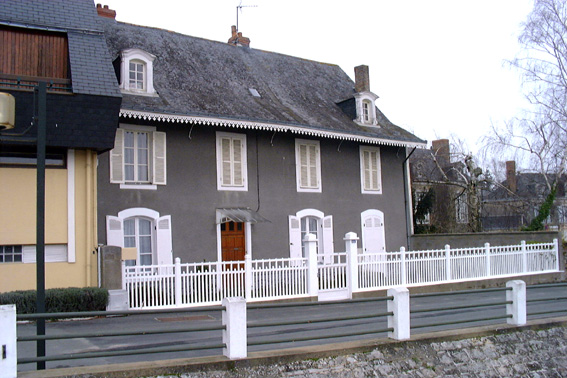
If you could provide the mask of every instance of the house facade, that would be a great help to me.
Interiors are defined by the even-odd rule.
[[[102,244],[137,248],[136,265],[169,264],[178,256],[184,262],[243,260],[246,253],[255,259],[303,256],[303,237],[308,233],[317,234],[319,261],[328,262],[333,252],[344,249],[342,238],[346,232],[355,231],[361,238],[359,246],[368,252],[383,252],[405,246],[411,233],[406,158],[410,149],[425,147],[425,142],[390,122],[376,106],[377,95],[370,91],[368,66],[357,66],[355,83],[337,66],[250,48],[250,40],[234,29],[228,43],[207,40],[158,29],[121,23],[110,17],[103,17],[105,35],[123,97],[119,124],[113,149],[99,157],[98,194],[98,241]]]
[[[92,0],[62,1],[5,0],[0,8],[0,68],[0,91],[14,96],[16,105],[15,128],[0,132],[0,267],[0,292],[36,288],[36,224],[37,124],[33,122],[38,107],[35,103],[34,87],[40,82],[47,82],[46,109],[45,121],[47,133],[45,185],[45,288],[97,285],[97,215],[96,210],[97,154],[113,147],[121,99],[94,5]]]

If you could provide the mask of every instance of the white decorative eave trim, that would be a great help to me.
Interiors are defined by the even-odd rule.
[[[290,132],[294,134],[305,135],[324,138],[353,141],[363,143],[415,148],[426,148],[428,143],[421,143],[386,139],[375,137],[371,137],[329,130],[320,130],[297,126],[271,123],[251,121],[233,120],[213,117],[178,115],[122,109],[120,111],[120,117],[125,118],[174,123],[191,123],[204,125],[230,127],[247,129],[273,131],[276,132]]]

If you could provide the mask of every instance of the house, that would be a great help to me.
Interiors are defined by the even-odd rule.
[[[46,288],[78,286],[79,287],[97,285],[97,240],[96,205],[97,155],[112,148],[117,127],[121,96],[92,0],[2,0],[0,11],[0,91],[14,96],[16,109],[15,128],[0,133],[0,292],[36,288],[36,175],[37,158],[36,149],[37,127],[34,122],[34,88],[40,82],[47,82],[46,109],[46,159],[45,264]]]
[[[532,219],[537,216],[541,205],[549,193],[545,178],[542,173],[526,172],[517,171],[515,161],[506,161],[506,179],[492,189],[483,193],[483,227],[488,231],[511,230],[518,230],[529,225]],[[567,229],[567,202],[566,193],[567,175],[561,175],[556,186],[556,196],[548,217],[544,222],[546,228],[561,230],[564,234]],[[553,175],[549,175],[548,179],[552,182],[558,179]]]
[[[368,252],[380,252],[405,246],[411,231],[406,157],[411,149],[425,147],[424,141],[390,122],[376,106],[378,96],[370,90],[368,66],[355,67],[355,83],[338,66],[251,48],[249,40],[233,27],[228,43],[208,40],[159,29],[117,22],[113,16],[102,13],[105,35],[123,97],[114,148],[99,157],[98,196],[98,241],[102,244],[137,248],[137,264],[170,264],[177,256],[184,262],[243,260],[246,252],[254,258],[300,257],[303,253],[303,238],[308,232],[317,235],[320,262],[328,262],[333,252],[344,250],[343,238],[346,232],[355,231],[360,237],[359,246]]]
[[[473,222],[472,217],[474,213],[469,196],[470,192],[471,174],[465,162],[458,159],[452,154],[450,144],[448,139],[433,140],[431,149],[416,150],[410,158],[411,185],[413,197],[414,215],[414,230],[415,234],[424,233],[453,233],[474,231],[471,226]]]

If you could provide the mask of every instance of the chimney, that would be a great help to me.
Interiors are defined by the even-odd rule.
[[[236,26],[232,25],[234,26],[231,26],[231,32],[232,36],[231,37],[228,41],[228,45],[229,44],[237,46],[242,46],[249,47],[250,43],[250,39],[246,37],[243,37],[241,32],[237,32]]]
[[[442,167],[448,166],[450,163],[450,145],[448,139],[441,139],[432,141],[432,151],[437,160]]]
[[[515,161],[506,161],[506,180],[507,186],[510,191],[514,193],[516,192],[517,188],[516,170]]]
[[[97,12],[99,16],[108,18],[115,19],[116,17],[116,11],[109,9],[108,5],[104,5],[104,8],[101,4],[97,4],[96,6],[97,8]]]
[[[369,76],[369,67],[366,65],[362,65],[355,67],[355,91],[357,93],[370,91]]]

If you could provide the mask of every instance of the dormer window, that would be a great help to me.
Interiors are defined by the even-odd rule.
[[[375,100],[379,97],[371,92],[363,92],[355,94],[356,106],[356,119],[353,121],[362,126],[378,126],[376,114]]]
[[[153,85],[153,61],[155,60],[155,56],[140,49],[130,49],[121,51],[121,78],[120,87],[123,93],[143,95],[158,96]]]

